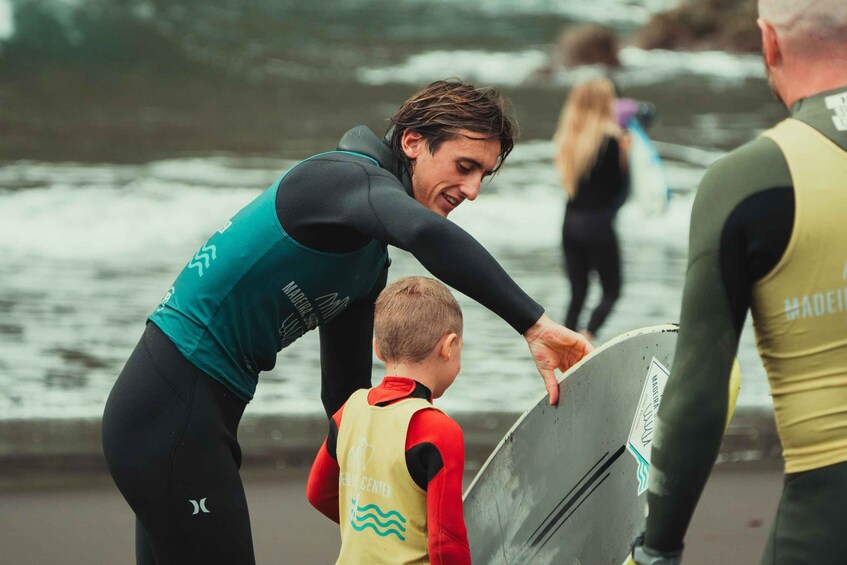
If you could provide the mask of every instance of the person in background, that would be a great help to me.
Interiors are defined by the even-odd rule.
[[[589,341],[593,339],[611,311],[621,292],[621,261],[619,244],[614,225],[617,213],[626,198],[628,181],[627,151],[629,142],[625,131],[615,120],[615,92],[613,83],[608,78],[599,78],[575,86],[565,103],[554,138],[555,155],[554,161],[568,198],[563,227],[562,241],[566,273],[571,285],[571,300],[565,318],[565,326],[578,329]],[[588,290],[589,274],[592,270],[598,274],[602,288],[602,298],[592,312],[586,324],[579,323]]]
[[[330,420],[329,432],[311,468],[306,497],[315,508],[340,525],[342,542],[338,563],[367,564],[420,563],[459,565],[471,563],[462,505],[462,478],[465,453],[460,425],[431,405],[454,381],[460,369],[463,323],[461,309],[449,290],[440,282],[424,277],[403,277],[385,288],[375,302],[374,351],[385,364],[386,375],[378,387],[357,390]]]
[[[698,189],[691,216],[688,262],[674,362],[658,413],[647,494],[648,511],[645,533],[637,538],[629,561],[642,565],[675,565],[682,561],[683,539],[719,451],[727,410],[727,385],[747,311],[751,311],[759,352],[768,376],[785,464],[785,480],[782,495],[761,563],[769,565],[833,565],[847,563],[847,322],[847,225],[844,220],[847,205],[847,4],[842,0],[758,0],[765,69],[773,91],[792,116],[710,166]]]

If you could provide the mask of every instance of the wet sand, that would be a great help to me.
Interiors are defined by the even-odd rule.
[[[0,421],[0,564],[120,565],[134,563],[134,517],[107,475],[100,445],[100,422],[96,420]],[[239,436],[244,456],[242,474],[249,503],[256,556],[259,564],[293,564],[334,563],[339,547],[339,527],[314,510],[304,498],[308,468],[327,431],[324,417],[250,416],[241,423]],[[694,519],[687,540],[686,565],[741,564],[758,563],[775,512],[782,483],[782,465],[771,412],[744,409],[736,413],[724,439],[719,460]],[[465,435],[467,484],[518,416],[511,413],[488,413],[457,416]]]
[[[3,563],[27,564],[100,565],[133,563],[134,518],[108,477],[100,472],[66,472],[62,474],[39,473],[13,478],[7,476],[0,486],[0,545]],[[772,460],[752,463],[727,463],[716,467],[694,519],[687,540],[686,565],[758,563],[776,507],[782,481],[781,463]],[[257,564],[334,563],[339,545],[338,527],[310,507],[305,499],[306,470],[251,469],[246,467],[243,472],[250,508]]]

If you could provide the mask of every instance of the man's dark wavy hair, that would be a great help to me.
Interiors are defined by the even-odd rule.
[[[394,155],[409,169],[410,161],[402,150],[401,142],[404,131],[411,130],[421,134],[426,139],[429,152],[434,154],[442,143],[458,136],[461,129],[481,134],[485,139],[498,139],[501,145],[497,163],[492,173],[496,173],[512,150],[517,136],[516,126],[507,114],[509,102],[495,87],[477,87],[452,79],[432,82],[411,96],[390,119],[392,127],[389,133],[389,143]]]

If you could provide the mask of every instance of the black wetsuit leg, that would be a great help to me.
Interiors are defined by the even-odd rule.
[[[107,402],[103,420],[103,448],[110,474],[138,518],[136,549],[138,564],[232,563],[251,564],[255,562],[246,499],[239,473],[241,452],[235,435],[245,404],[224,387],[188,362],[154,324],[149,324],[140,341],[117,380]]]
[[[586,297],[588,284],[588,273],[593,270],[598,273],[603,291],[602,299],[593,311],[586,329],[593,334],[597,332],[610,313],[620,294],[621,282],[620,251],[613,224],[615,215],[615,210],[579,210],[568,209],[563,228],[563,243],[567,273],[571,284],[572,296],[564,324],[569,328],[578,329],[578,319]]]
[[[570,223],[566,222],[563,232],[563,249],[566,274],[569,280],[571,289],[571,299],[566,313],[564,325],[572,329],[578,329],[579,317],[583,307],[587,293],[589,265],[588,250],[585,246],[579,234],[569,229]]]
[[[844,534],[844,526],[847,522],[847,461],[808,471],[785,475],[784,488],[761,565],[839,565],[847,562],[847,538]]]
[[[618,241],[612,221],[598,227],[590,254],[590,260],[593,268],[598,274],[602,289],[602,297],[592,314],[586,329],[595,335],[605,321],[619,297],[621,288],[621,262]]]
[[[137,565],[142,565],[155,564],[156,560],[153,551],[149,537],[139,519],[136,516],[136,532],[135,545],[136,561]]]

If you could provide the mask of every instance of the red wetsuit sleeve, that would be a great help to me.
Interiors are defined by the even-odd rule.
[[[333,416],[330,426],[335,425],[336,434],[330,434],[321,447],[311,468],[308,479],[306,495],[310,504],[333,521],[339,523],[339,476],[340,470],[335,453],[335,440],[337,436],[337,430],[340,429],[343,406]]]
[[[423,410],[416,413],[410,422],[406,442],[407,451],[413,447],[422,443],[429,443],[436,447],[441,456],[442,465],[434,474],[430,474],[427,490],[428,547],[430,560],[433,565],[462,565],[471,563],[471,559],[463,513],[462,490],[462,481],[464,466],[464,448],[462,431],[457,423],[441,412],[434,410]]]

